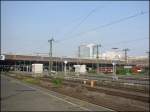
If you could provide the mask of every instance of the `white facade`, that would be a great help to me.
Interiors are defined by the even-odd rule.
[[[96,46],[95,44],[83,44],[79,46],[80,48],[80,58],[93,58],[94,56],[95,51],[94,53]]]
[[[119,52],[111,51],[106,51],[108,52],[102,53],[102,57],[101,55],[102,59],[111,60],[115,59],[119,60],[123,60],[124,58],[123,52]]]
[[[35,73],[43,73],[43,64],[32,64],[32,72]]]
[[[79,46],[80,48],[80,58],[95,59],[97,58],[97,49],[96,44],[83,44]],[[119,60],[123,60],[124,59],[124,55],[123,52],[117,51],[107,51],[104,53],[100,53],[99,51],[99,59],[111,60],[115,59]]]
[[[74,65],[75,69],[75,72],[78,73],[85,74],[87,70],[86,69],[86,65]]]
[[[131,59],[145,59],[149,57],[146,56],[131,56],[127,58]]]

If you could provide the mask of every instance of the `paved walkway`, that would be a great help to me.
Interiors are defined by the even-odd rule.
[[[51,91],[48,90],[34,85],[28,84],[26,84],[15,79],[2,75],[1,76],[1,111],[42,111],[111,111],[111,110],[100,106],[89,103],[84,101],[67,96]]]

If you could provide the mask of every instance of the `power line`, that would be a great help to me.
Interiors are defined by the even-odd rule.
[[[130,40],[122,41],[114,43],[106,44],[104,45],[110,45],[108,46],[116,44],[118,45],[119,44],[124,44],[134,42],[142,40],[148,39],[150,38],[136,38],[138,39]]]
[[[123,44],[135,42],[142,40],[148,39],[150,38],[137,38],[137,39],[125,41],[121,41],[116,43],[104,44],[102,45],[106,45],[104,46],[106,47],[102,46],[103,49],[108,50],[110,48],[107,48],[113,45]]]
[[[138,38],[133,40],[129,40],[129,41],[121,41],[121,42],[113,43],[113,44],[111,44],[112,46],[113,44],[117,44],[118,45],[118,44],[121,44],[121,43],[124,44],[124,43],[129,43],[134,41],[135,42],[140,40],[148,39],[148,38]],[[103,45],[102,48],[106,51],[106,50],[108,50],[108,48],[106,48],[107,46],[104,47]],[[135,48],[134,47],[132,47],[132,51],[135,51]],[[139,47],[136,46],[136,48],[139,50]],[[119,50],[119,51],[122,51],[122,50]],[[130,50],[131,50],[131,47]],[[123,42],[125,42],[123,43]],[[110,45],[110,44],[109,45]],[[110,47],[110,46],[109,46]],[[126,60],[126,59],[125,60]]]
[[[78,23],[75,27],[71,28],[73,29],[71,30],[67,33],[64,34],[64,36],[68,34],[70,34],[78,28],[80,27],[78,26],[82,26],[80,25],[86,21],[89,16],[90,18],[90,14],[91,15],[101,6],[98,6],[96,7],[89,12],[79,23],[79,25]],[[58,41],[56,42],[63,41],[65,39],[64,37],[64,39]],[[67,38],[66,37],[66,39],[67,39]]]
[[[144,12],[142,11],[139,13],[135,14],[131,16],[125,17],[115,21],[110,22],[110,23],[99,26],[90,30],[91,31],[98,30],[98,29],[106,27],[111,25],[116,24],[129,19],[142,15],[143,15],[149,12],[149,11]]]
[[[79,21],[79,19],[83,18],[81,16],[75,19],[76,20],[71,20],[69,23],[63,24],[63,30],[68,27],[72,24],[73,24],[78,21]],[[61,33],[62,31],[62,29],[58,29],[58,27],[55,32],[56,32],[59,33],[57,32]]]
[[[80,26],[88,17],[89,16],[94,12],[95,12],[98,7],[96,7],[90,11],[86,16],[81,16],[73,20],[69,21],[69,23],[63,24],[63,29],[64,29],[70,25],[73,24],[78,21],[81,20],[80,23],[75,26],[73,29],[72,27],[72,30],[71,30],[68,32],[64,34],[64,36],[68,34],[70,34],[70,31],[72,34],[74,28],[75,29],[76,26],[77,27],[79,25]],[[62,32],[62,30],[58,31],[61,32]],[[58,28],[57,30],[59,30]],[[83,18],[83,19],[82,20],[82,18]]]
[[[75,26],[71,31],[70,33],[69,31],[69,35],[71,33],[78,28],[79,28],[79,25],[80,27],[82,23],[84,23],[89,16],[93,14],[91,13],[94,13],[99,7],[99,6],[95,8],[90,11],[80,22],[80,23]]]
[[[65,38],[61,40],[62,41],[68,40],[74,38],[78,37],[85,34],[96,30],[110,26],[121,22],[124,21],[134,18],[138,16],[143,15],[149,13],[149,11],[141,11],[141,12],[134,14],[135,15],[125,17],[118,20],[113,21],[111,22],[97,27],[84,32],[82,32],[71,38]],[[59,42],[60,42],[60,41],[59,41]]]

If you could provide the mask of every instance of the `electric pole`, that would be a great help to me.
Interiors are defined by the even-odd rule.
[[[78,48],[78,58],[80,58],[80,45]]]
[[[114,50],[115,54],[115,55],[112,61],[113,69],[113,78],[112,76],[113,80],[118,80],[118,78],[116,74],[117,62],[118,64],[117,60],[118,62],[118,56],[116,54],[117,52],[115,51],[119,48],[113,47],[115,48],[111,48]]]
[[[99,74],[99,47],[101,47],[100,43],[99,45],[96,45],[97,49],[97,58],[96,56],[97,60],[97,74]]]
[[[80,45],[78,48],[78,66],[80,63]]]
[[[55,40],[52,38],[49,40],[48,41],[50,45],[49,54],[49,75],[51,75],[52,67],[53,63],[52,62],[52,42]]]
[[[148,54],[147,55],[147,57],[146,64],[148,62],[149,62],[149,58],[150,54],[149,56],[150,52],[148,51],[144,53]],[[148,63],[148,67],[149,67],[149,63]]]
[[[125,62],[127,65],[127,51],[130,51],[128,50],[130,49],[126,48],[122,50],[125,52]]]
[[[148,51],[144,52],[148,55],[148,59],[149,57],[150,52]]]

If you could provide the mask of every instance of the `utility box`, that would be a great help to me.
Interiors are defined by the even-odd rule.
[[[77,73],[81,72],[80,71],[80,65],[74,65],[75,71]]]
[[[86,65],[74,65],[75,69],[76,74],[77,73],[84,74],[86,73]]]
[[[43,64],[32,64],[32,72],[35,73],[43,73]]]
[[[81,74],[85,74],[86,72],[86,65],[80,65],[80,72]]]

